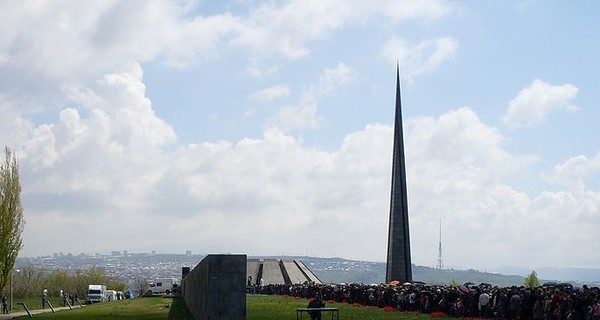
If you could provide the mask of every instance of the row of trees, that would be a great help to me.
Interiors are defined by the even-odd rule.
[[[47,270],[30,266],[15,270],[13,274],[13,292],[16,297],[23,298],[41,297],[43,290],[47,288],[49,296],[58,296],[61,290],[68,294],[75,295],[83,299],[86,296],[89,284],[106,284],[109,289],[120,291],[127,291],[127,285],[122,281],[110,278],[103,268],[94,267],[83,270],[78,270],[73,273],[61,269],[53,270]]]

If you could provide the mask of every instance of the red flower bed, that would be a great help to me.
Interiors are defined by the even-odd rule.
[[[327,301],[328,303],[332,304],[336,302],[335,300],[331,299]]]
[[[361,307],[362,305],[359,303],[353,303],[353,306],[357,307]]]
[[[431,317],[448,317],[446,316],[448,315],[443,312],[433,312],[432,314],[431,312]]]
[[[393,307],[389,306],[385,306],[384,309],[384,311],[389,312],[393,312],[397,310]]]

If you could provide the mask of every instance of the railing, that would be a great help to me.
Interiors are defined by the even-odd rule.
[[[305,312],[310,315],[311,312],[329,312],[331,315],[331,319],[333,320],[335,315],[335,320],[339,320],[339,315],[338,308],[298,308],[296,309],[297,313],[297,320],[301,320],[302,318],[303,313]]]

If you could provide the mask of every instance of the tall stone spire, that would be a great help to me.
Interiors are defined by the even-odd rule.
[[[390,215],[388,235],[387,267],[386,272],[386,283],[395,280],[402,282],[412,281],[412,272],[410,246],[408,211],[408,202],[404,147],[401,102],[399,65],[397,67],[397,75],[395,117],[391,191],[390,204]]]

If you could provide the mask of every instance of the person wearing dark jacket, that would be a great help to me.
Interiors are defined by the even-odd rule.
[[[322,308],[326,305],[325,304],[321,299],[319,295],[316,295],[314,299],[310,301],[307,307],[308,308]],[[321,320],[321,311],[310,311],[309,313],[312,320]]]

